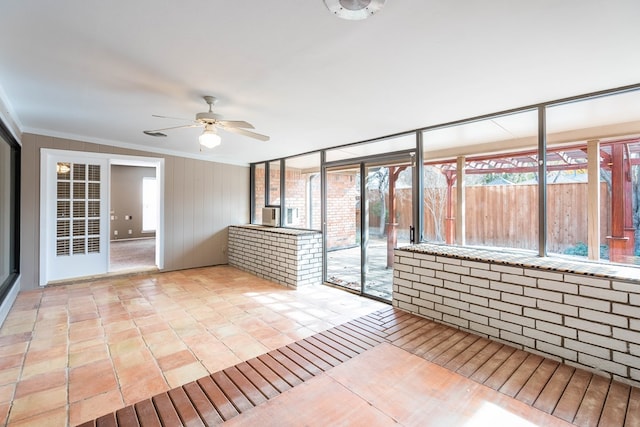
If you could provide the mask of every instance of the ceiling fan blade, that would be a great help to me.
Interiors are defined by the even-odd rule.
[[[157,131],[144,130],[143,133],[150,136],[157,137],[167,137],[167,135],[161,132]]]
[[[202,125],[198,124],[194,124],[190,125],[184,125],[165,128],[156,129],[150,130],[144,130],[143,133],[144,133],[151,136],[167,136],[162,133],[162,131],[163,131],[175,129],[186,128],[200,127]]]
[[[269,141],[270,137],[268,136],[253,132],[240,128],[234,128],[230,127],[228,128],[222,127],[222,129],[223,129],[230,132],[235,133],[253,138],[263,141]]]
[[[224,120],[220,120],[216,122],[216,123],[223,127],[234,128],[243,128],[254,129],[254,126],[249,123],[245,121],[236,121]]]
[[[194,119],[190,119],[174,117],[158,115],[153,114],[152,117],[167,119],[177,120],[184,121],[188,121],[192,122],[193,120]]]

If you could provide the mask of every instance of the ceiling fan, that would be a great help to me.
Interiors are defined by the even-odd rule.
[[[264,141],[271,139],[267,136],[246,129],[254,129],[254,126],[245,121],[240,121],[222,120],[220,115],[213,113],[212,109],[217,100],[214,96],[204,96],[203,98],[209,107],[209,111],[197,113],[194,120],[155,115],[153,117],[181,120],[186,120],[192,122],[191,124],[170,127],[151,130],[143,130],[144,134],[155,137],[167,137],[164,131],[184,128],[203,127],[204,131],[199,137],[200,144],[208,148],[213,148],[217,146],[221,143],[221,138],[217,133],[216,128]]]

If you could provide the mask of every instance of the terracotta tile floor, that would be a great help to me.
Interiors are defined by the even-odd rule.
[[[231,366],[243,361],[382,308],[387,305],[324,286],[291,290],[227,266],[99,280],[20,293],[0,331],[0,424],[3,420],[10,426],[55,426],[76,425]]]
[[[226,422],[227,426],[296,426],[352,425],[363,426],[462,426],[469,427],[500,426],[521,427],[544,426],[571,426],[571,424],[466,378],[387,343],[382,343],[374,348],[356,356],[352,359]]]

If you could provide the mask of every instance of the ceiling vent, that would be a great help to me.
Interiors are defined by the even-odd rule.
[[[324,0],[326,7],[337,16],[343,19],[352,20],[360,20],[365,19],[379,11],[383,7],[386,0]]]

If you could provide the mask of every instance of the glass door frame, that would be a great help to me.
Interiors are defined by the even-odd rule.
[[[369,238],[368,216],[369,202],[366,192],[367,167],[404,162],[409,161],[412,168],[412,196],[415,201],[419,179],[418,174],[423,169],[417,166],[418,157],[415,149],[411,149],[397,152],[340,160],[326,163],[323,151],[321,166],[322,184],[321,190],[323,203],[322,208],[323,259],[322,276],[323,283],[336,286],[327,280],[328,265],[327,244],[328,227],[327,222],[327,202],[328,198],[327,179],[327,173],[333,170],[349,168],[359,169],[360,187],[360,200],[361,204],[360,213],[360,287],[359,291],[340,287],[343,289],[360,295],[387,303],[392,303],[390,301],[365,292],[367,260],[367,249]],[[414,230],[416,230],[417,219],[416,215],[418,211],[414,205],[412,209],[412,222]],[[412,243],[419,243],[414,232],[410,234]]]

